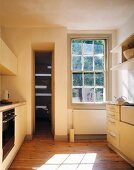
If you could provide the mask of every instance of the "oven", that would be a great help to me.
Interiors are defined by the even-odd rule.
[[[15,109],[9,109],[11,110],[4,111],[2,114],[2,128],[3,126],[2,133],[2,140],[3,156],[3,160],[4,160],[13,147],[14,146],[15,136],[15,115],[16,117],[15,113]]]

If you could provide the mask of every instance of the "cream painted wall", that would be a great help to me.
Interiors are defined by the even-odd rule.
[[[33,76],[33,53],[32,49],[34,45],[34,50],[39,44],[48,43],[54,43],[54,63],[55,69],[54,67],[55,83],[54,81],[55,89],[55,104],[54,108],[55,112],[55,134],[57,137],[62,136],[67,136],[68,130],[71,126],[71,118],[67,119],[70,114],[70,110],[67,106],[67,33],[71,33],[89,34],[112,34],[112,46],[114,46],[116,39],[115,40],[116,35],[116,31],[76,31],[68,30],[68,31],[64,28],[6,28],[2,28],[2,36],[4,40],[7,44],[13,51],[18,58],[18,76],[2,76],[2,91],[7,88],[10,92],[11,100],[27,100],[27,134],[32,134],[34,121],[34,96],[33,89],[34,91],[33,85],[34,81]],[[88,130],[88,126],[93,120],[95,125],[90,127],[95,129],[96,133],[100,133],[97,119],[101,117],[103,124],[101,124],[104,134],[105,132],[106,120],[106,116],[105,111],[100,115],[100,111],[92,110],[92,112],[89,111],[89,114],[83,114],[84,120],[91,120],[86,122],[87,127],[86,134]],[[77,117],[77,122],[81,118]],[[89,119],[90,116],[95,119]],[[98,116],[94,118],[94,114]],[[81,131],[83,128],[81,125]]]
[[[74,128],[75,132],[75,133],[80,134],[106,134],[106,111],[104,110],[87,110],[87,107],[84,111],[84,109],[80,110],[76,109],[70,109],[68,105],[68,131],[70,128]],[[112,38],[112,47],[114,47],[116,43],[116,31],[112,30],[106,31],[108,30],[95,31],[97,30],[92,31],[94,30],[88,31],[68,30],[68,34],[79,35],[86,35],[84,36],[91,35],[96,35],[96,34],[100,35],[107,34],[111,34]],[[111,55],[113,54],[110,54],[109,58],[109,62],[110,68],[112,65],[112,59]],[[112,79],[112,75],[114,77],[116,76],[111,74],[112,73],[110,70],[110,74],[109,74],[111,78],[109,79]],[[109,82],[110,86],[111,89],[112,87],[112,82]],[[98,125],[98,120],[100,120],[100,122]],[[111,93],[110,95],[112,96]],[[73,115],[75,116],[72,116]]]
[[[55,44],[54,58],[55,58],[54,62],[55,68],[54,72],[55,78],[55,135],[60,136],[62,135],[67,136],[67,66],[66,68],[67,62],[66,49],[67,45],[66,34],[66,28],[29,28],[2,28],[2,36],[4,40],[12,49],[18,58],[18,75],[13,77],[9,76],[2,76],[2,90],[7,89],[10,91],[12,100],[27,100],[27,134],[32,134],[33,126],[33,115],[34,117],[33,109],[34,103],[33,96],[34,98],[33,91],[33,68],[32,64],[33,62],[32,58],[33,56],[32,45],[36,43],[37,44],[51,42]]]
[[[74,128],[75,132],[75,134],[84,134],[82,135],[89,134],[106,134],[106,110],[84,110],[68,109],[68,129]]]
[[[1,74],[0,76],[0,101],[1,99]],[[0,39],[1,37],[1,22],[0,24]],[[0,42],[0,47],[1,45],[1,40]],[[0,53],[1,55],[1,51]]]

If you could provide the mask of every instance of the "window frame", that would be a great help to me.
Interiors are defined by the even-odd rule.
[[[75,109],[96,109],[94,110],[103,109],[101,110],[105,109],[105,102],[101,103],[89,103],[84,102],[80,103],[73,103],[72,100],[72,66],[71,61],[72,57],[71,50],[71,45],[72,39],[96,40],[105,40],[105,71],[104,71],[106,75],[105,76],[105,100],[109,100],[111,97],[111,74],[110,72],[111,60],[109,56],[110,56],[110,52],[112,45],[111,41],[112,39],[112,35],[110,34],[75,34],[68,34],[67,39],[67,44],[68,44],[67,48],[67,52],[68,72],[68,90],[67,88],[68,96],[68,108]]]
[[[105,51],[106,45],[106,40],[104,39],[100,39],[98,40],[103,40],[105,42],[104,45],[104,70],[95,70],[94,67],[95,67],[94,62],[96,56],[95,56],[93,52],[93,56],[90,56],[86,54],[85,56],[83,53],[83,43],[82,46],[82,54],[80,55],[76,55],[72,54],[72,47],[71,50],[71,80],[72,84],[71,93],[72,98],[71,99],[72,104],[102,104],[105,102],[97,102],[95,101],[96,99],[96,91],[95,93],[96,88],[101,89],[103,89],[104,93],[103,96],[103,100],[105,101],[106,92],[105,88],[106,90],[106,79],[105,81],[106,73],[106,65],[105,61],[106,57],[105,58],[106,54],[106,49]],[[73,98],[72,94],[73,88],[78,88],[82,89],[82,94],[84,93],[84,88],[93,89],[94,93],[94,102],[73,102]],[[82,70],[74,70],[73,72],[73,66],[72,57],[81,57],[82,61]],[[93,75],[94,85],[92,86],[88,86],[84,85],[84,77],[83,75],[87,73],[93,73]],[[93,70],[85,70],[83,69],[84,65],[84,57],[92,57],[93,59]],[[73,86],[73,73],[78,73],[82,74],[82,86]],[[100,86],[97,86],[95,82],[96,82],[95,79],[96,81],[95,73],[103,73],[104,75],[104,85]],[[99,39],[95,39],[91,38],[93,39],[89,38],[91,39],[85,38],[87,39],[79,38],[75,39],[73,37],[71,40],[71,46],[72,44],[72,40],[86,40],[93,41],[93,50],[94,48],[94,41]],[[83,97],[82,95],[82,100],[83,100],[84,95]]]

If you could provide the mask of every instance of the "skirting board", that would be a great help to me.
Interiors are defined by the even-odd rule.
[[[32,140],[32,138],[33,138],[31,134],[25,136],[25,140]]]
[[[66,135],[55,135],[54,138],[55,141],[68,141],[68,136]]]
[[[110,148],[118,154],[125,160],[133,167],[134,167],[134,162],[132,161],[119,150],[109,143],[108,144],[109,149]]]
[[[85,134],[81,134],[79,135],[75,135],[75,140],[105,140],[107,138],[106,135],[107,134],[87,134],[89,135]]]

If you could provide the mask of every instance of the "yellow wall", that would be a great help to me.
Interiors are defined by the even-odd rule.
[[[0,101],[1,99],[1,74],[0,76]],[[0,39],[1,37],[1,22],[0,24]],[[0,40],[0,44],[1,46],[1,42]],[[1,51],[0,53],[1,55]]]
[[[36,43],[36,44],[45,43],[49,43],[53,42],[55,45],[54,57],[55,59],[54,67],[55,81],[55,135],[67,135],[67,56],[67,52],[66,28],[44,28],[40,29],[36,28],[2,28],[2,38],[13,51],[18,58],[18,76],[2,76],[2,90],[7,89],[10,91],[10,95],[12,100],[27,100],[27,134],[31,134],[33,127],[33,117],[34,113],[33,107],[34,103],[33,96],[34,98],[33,91],[33,65],[32,67],[33,60],[33,56],[32,45]]]

